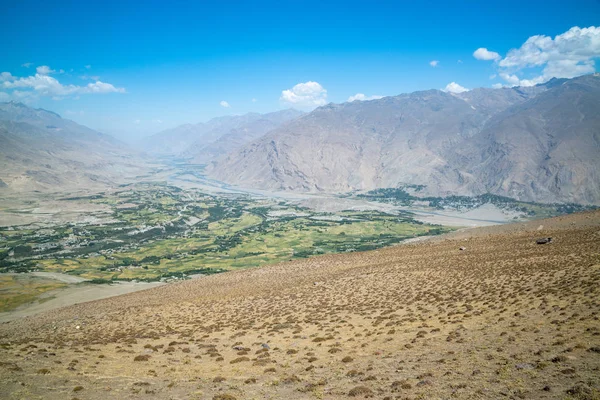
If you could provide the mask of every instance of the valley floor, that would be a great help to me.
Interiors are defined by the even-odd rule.
[[[0,325],[0,399],[278,399],[343,399],[347,398],[412,399],[449,398],[472,399],[553,399],[557,398],[600,399],[600,212],[589,212],[526,223],[479,228],[438,237],[428,241],[365,252],[321,256],[189,280],[112,298],[67,307]],[[537,245],[536,238],[553,237],[552,244]]]

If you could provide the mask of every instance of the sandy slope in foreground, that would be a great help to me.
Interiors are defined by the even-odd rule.
[[[56,310],[0,325],[0,398],[156,399],[373,398],[403,399],[432,398],[559,398],[598,399],[600,391],[600,211],[517,225],[478,228],[430,241],[369,252],[327,256],[212,276]],[[553,244],[535,245],[535,238],[553,236]]]

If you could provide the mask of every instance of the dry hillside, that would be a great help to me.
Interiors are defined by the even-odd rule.
[[[402,187],[406,185],[425,185],[420,194],[434,196],[495,194],[527,201],[600,204],[600,73],[569,79],[554,79],[542,85],[499,89],[478,89],[458,94],[434,90],[421,91],[368,101],[357,101],[340,104],[328,104],[271,131],[262,137],[239,148],[220,160],[208,173],[215,179],[235,185],[272,190],[343,193],[355,190]]]
[[[8,399],[265,399],[343,399],[347,398],[406,399],[454,398],[467,399],[555,398],[600,399],[600,211],[517,225],[471,230],[430,241],[368,252],[321,257],[212,276],[71,307],[0,325],[0,397]],[[536,245],[535,238],[554,237],[551,244]]]

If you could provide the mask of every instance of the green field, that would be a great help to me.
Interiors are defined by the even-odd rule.
[[[442,210],[447,209],[465,211],[479,207],[485,204],[492,204],[503,210],[516,212],[526,215],[528,219],[546,218],[570,213],[596,209],[598,207],[571,203],[555,203],[549,204],[521,201],[499,195],[487,194],[476,196],[461,196],[431,197],[417,195],[425,186],[413,185],[408,185],[402,188],[385,188],[372,190],[365,193],[355,194],[349,194],[343,197],[353,197],[405,206],[411,206],[416,202],[427,203],[430,208]]]
[[[287,202],[228,195],[216,196],[192,190],[185,190],[158,183],[125,186],[119,191],[91,196],[63,198],[65,202],[84,201],[108,206],[112,211],[110,222],[53,226],[42,231],[18,226],[1,228],[0,272],[24,272],[36,270],[65,273],[91,279],[152,281],[179,278],[198,273],[207,274],[242,268],[246,268],[322,254],[369,250],[395,244],[408,238],[447,232],[450,228],[425,224],[412,219],[409,213],[390,214],[373,211],[344,211],[336,213],[318,213]]]
[[[62,288],[67,286],[67,284],[55,280],[36,277],[22,274],[16,275],[0,274],[0,312],[8,311],[18,307],[22,304],[28,303],[36,299],[41,295],[49,291]]]

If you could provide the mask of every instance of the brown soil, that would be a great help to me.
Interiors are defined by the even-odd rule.
[[[477,399],[600,398],[600,211],[523,224],[473,229],[434,240],[375,251],[321,257],[212,276],[56,310],[0,325],[0,398],[15,399],[130,399],[276,399],[344,398],[415,399],[444,398]],[[536,238],[552,236],[552,244],[536,245]]]

